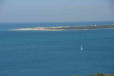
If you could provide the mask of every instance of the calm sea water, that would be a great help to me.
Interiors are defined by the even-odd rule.
[[[77,31],[29,31],[8,31],[8,29],[17,28],[29,27],[38,26],[38,25],[35,25],[31,26],[32,24],[27,26],[27,25],[22,24],[24,25],[16,26],[20,24],[8,25],[1,25],[0,28],[0,76],[73,76],[74,74],[78,74],[82,76],[88,74],[101,72],[106,73],[114,73],[114,31],[113,29],[103,30],[91,30],[81,31],[83,30]],[[79,50],[81,45],[83,45],[84,50],[83,51]],[[49,24],[43,25],[42,23],[42,26],[50,26]],[[75,24],[70,24],[73,25]]]

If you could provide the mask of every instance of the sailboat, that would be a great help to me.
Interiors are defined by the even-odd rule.
[[[94,26],[96,27],[98,25],[95,24]]]
[[[80,46],[80,47],[81,52],[82,51],[84,50],[83,45]]]

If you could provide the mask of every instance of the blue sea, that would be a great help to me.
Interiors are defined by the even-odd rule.
[[[67,31],[8,31],[11,29],[19,28],[32,27],[36,27],[41,26],[39,27],[50,26],[75,26],[80,25],[82,26],[94,24],[94,23],[21,23],[8,23],[4,24],[0,24],[0,76],[72,76],[76,74],[80,75],[81,76],[87,76],[88,74],[92,74],[100,72],[108,74],[110,74],[114,73],[114,29],[109,29],[89,30]],[[101,22],[103,23],[96,23],[98,25],[108,24],[110,23]],[[83,45],[83,51],[79,50],[81,45]]]

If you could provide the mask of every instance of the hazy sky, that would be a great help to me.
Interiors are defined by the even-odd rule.
[[[0,22],[74,22],[91,21],[114,21],[114,0],[0,0]]]

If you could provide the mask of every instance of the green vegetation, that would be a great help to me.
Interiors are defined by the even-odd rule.
[[[90,74],[87,76],[106,76],[102,73],[98,73],[96,74]]]
[[[98,74],[95,75],[97,76],[106,76],[102,73],[98,73]]]
[[[114,74],[108,74],[99,73],[95,74],[89,74],[86,76],[114,76]],[[75,74],[74,76],[80,76],[76,74]]]
[[[76,74],[75,74],[74,76],[80,76]]]

